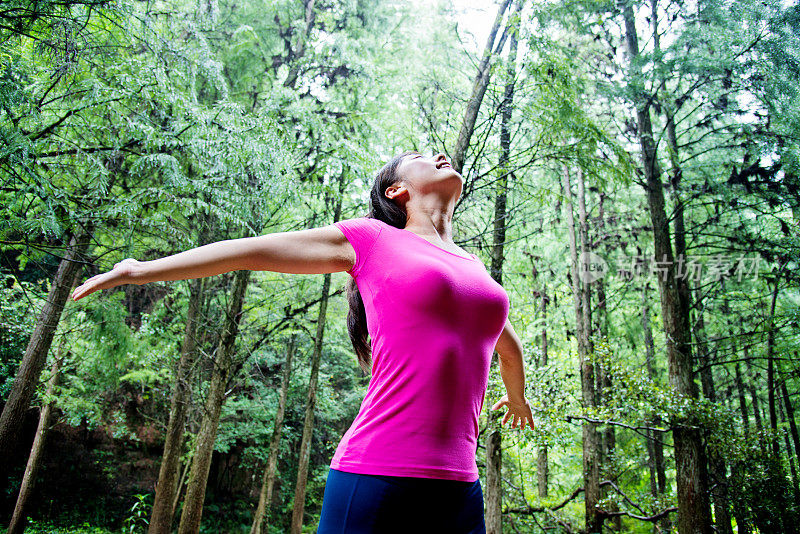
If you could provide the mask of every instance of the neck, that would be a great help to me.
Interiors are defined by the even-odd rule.
[[[453,243],[452,219],[455,203],[454,199],[443,200],[429,197],[415,202],[406,203],[407,220],[405,228],[406,229],[423,236],[436,237],[447,243]]]

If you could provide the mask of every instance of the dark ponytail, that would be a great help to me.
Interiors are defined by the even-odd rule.
[[[406,213],[403,208],[385,196],[386,189],[400,180],[396,170],[405,156],[416,153],[412,150],[396,156],[391,160],[376,174],[370,194],[370,209],[366,217],[377,219],[397,228],[404,228],[406,224]],[[354,279],[350,278],[346,287],[349,309],[347,320],[348,331],[360,365],[365,374],[369,374],[371,369],[371,349],[367,326],[365,309],[362,298]]]

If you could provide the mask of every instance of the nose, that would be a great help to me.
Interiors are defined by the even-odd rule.
[[[435,154],[433,158],[435,163],[437,167],[442,163],[449,163],[445,154],[440,152],[440,153]]]

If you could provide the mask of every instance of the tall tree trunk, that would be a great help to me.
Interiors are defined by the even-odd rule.
[[[590,336],[591,324],[588,287],[581,279],[578,268],[578,250],[576,240],[576,228],[572,204],[569,170],[565,167],[563,173],[564,206],[566,213],[571,260],[571,273],[578,343],[583,406],[585,410],[591,410],[595,405],[595,379],[591,356]],[[596,424],[586,421],[582,425],[583,475],[584,488],[586,533],[598,533],[602,531],[603,517],[598,507],[600,497],[599,476],[599,438]],[[584,229],[580,229],[580,233],[582,253],[585,248],[585,240]],[[583,191],[582,176],[579,180],[579,200]],[[583,216],[581,220],[585,223],[585,210],[582,210]]]
[[[50,419],[54,403],[53,399],[42,407],[34,440],[26,467],[23,476],[12,518],[6,534],[23,534],[26,520],[25,509],[26,504],[32,492],[39,468],[46,437],[49,430]],[[63,341],[58,355],[53,361],[51,368],[51,375],[47,385],[45,398],[52,399],[55,387],[58,381],[61,363],[63,358]]]
[[[790,440],[789,434],[784,428],[782,433],[784,437],[786,453],[787,453],[787,462],[789,466],[793,488],[795,504],[797,505],[800,500],[800,488],[798,484],[798,475],[796,467],[795,456],[793,452],[792,444]],[[787,422],[786,410],[783,404],[784,404],[783,397],[778,398],[780,422],[785,426]]]
[[[652,361],[654,353],[652,334],[649,322],[649,314],[647,304],[647,298],[646,285],[642,285],[642,292],[641,319],[643,330],[644,343],[646,354],[646,367],[648,376],[652,382],[654,379],[654,374]],[[654,498],[658,498],[659,490],[657,480],[656,468],[655,441],[655,432],[650,430],[646,430],[646,446],[648,454],[648,466],[649,470],[651,494]],[[650,419],[654,419],[651,414]]]
[[[226,312],[224,327],[216,352],[213,369],[204,409],[204,414],[197,437],[190,475],[179,527],[179,534],[193,534],[199,532],[207,483],[220,416],[230,375],[235,366],[235,343],[241,319],[244,299],[251,273],[248,269],[235,272],[229,306]]]
[[[745,436],[749,436],[749,414],[746,402],[744,384],[739,363],[736,361],[735,368],[735,377],[742,423]],[[736,351],[734,350],[733,354],[735,355]]]
[[[774,282],[767,323],[767,379],[769,423],[771,431],[770,443],[771,451],[774,461],[775,476],[785,480],[785,474],[779,442],[778,418],[776,402],[776,389],[774,352],[775,344],[775,332],[774,317],[777,297],[779,289],[780,271]],[[796,532],[797,526],[792,526],[793,521],[789,501],[786,495],[780,494],[775,496],[783,532]]]
[[[314,426],[314,413],[318,383],[318,374],[323,342],[331,275],[327,272],[324,277],[317,323],[317,327],[306,405],[304,424],[298,462],[298,474],[295,492],[291,528],[291,534],[301,534],[302,530],[308,471],[311,444]]]
[[[317,326],[307,398],[304,423],[298,462],[298,472],[292,513],[291,534],[301,534],[302,530],[310,452],[314,426],[314,413],[318,383],[318,375],[324,336],[324,329],[326,320],[331,278],[331,273],[326,273],[324,277],[317,322]],[[339,221],[341,215],[342,203],[346,181],[346,175],[343,171],[338,186],[338,194],[335,198],[333,222]]]
[[[686,235],[684,213],[684,202],[681,196],[682,169],[679,157],[679,150],[674,115],[677,104],[669,97],[665,97],[666,104],[662,107],[666,121],[666,135],[669,148],[668,153],[671,166],[671,195],[674,206],[673,220],[674,228],[674,253],[679,265],[685,265],[687,260]],[[696,449],[699,455],[696,473],[708,488],[709,480],[707,465],[713,470],[718,483],[714,493],[715,519],[719,527],[717,532],[731,533],[731,523],[728,505],[726,466],[723,459],[718,456],[708,460],[703,440],[698,434],[699,445]],[[685,272],[680,275],[672,268],[672,276],[674,276],[679,306],[679,316],[682,321],[680,327],[685,336],[683,340],[688,371],[692,371],[691,355],[689,351],[692,343],[691,308],[691,290],[688,277]],[[652,0],[652,22],[656,50],[660,52],[660,35],[658,28],[657,0]],[[701,378],[704,382],[704,388],[709,388],[713,397],[713,378],[709,365],[704,365],[706,372]],[[707,353],[704,339],[699,345],[705,358]],[[698,331],[703,332],[703,319],[700,313]]]
[[[774,317],[779,285],[779,275],[774,279],[774,287],[772,293],[767,324],[767,357],[768,361],[767,374],[768,408],[770,428],[773,432],[773,436],[770,441],[773,455],[778,463],[780,460],[780,451],[777,437],[778,427],[777,414],[775,396],[776,387],[775,382],[775,368],[774,357],[775,335]]]
[[[721,534],[733,534],[728,494],[729,481],[727,475],[727,468],[724,458],[712,449],[708,454],[710,473],[713,485],[712,496],[713,500],[716,531]],[[701,293],[698,289],[695,307],[697,316],[696,323],[696,336],[698,360],[701,370],[701,382],[704,396],[712,403],[716,403],[716,392],[710,359],[708,355],[708,342],[705,334],[704,317],[703,311],[704,307],[701,297]]]
[[[14,457],[14,450],[17,444],[25,414],[28,409],[46,361],[49,350],[64,307],[69,296],[90,241],[93,228],[87,228],[72,237],[58,268],[51,287],[26,349],[0,417],[0,458],[8,459]],[[0,482],[5,481],[8,475],[9,461],[5,460],[0,463]]]
[[[646,435],[649,458],[651,495],[658,498],[666,493],[666,476],[662,436],[659,432],[648,430]],[[648,284],[643,284],[642,289],[642,304],[641,313],[646,355],[646,367],[649,379],[655,382],[654,357],[654,345],[651,326],[650,326],[647,294]],[[664,532],[671,532],[671,523],[669,516],[665,516],[661,521],[654,525],[654,530],[658,524]],[[650,418],[653,425],[661,425],[661,419],[655,414],[651,414]]]
[[[615,426],[606,424],[601,438],[600,466],[604,469],[603,479],[608,479],[616,483],[617,477],[615,458],[616,441]],[[595,282],[597,290],[597,307],[599,311],[597,315],[597,330],[603,342],[608,342],[608,331],[609,319],[606,298],[604,277],[600,276]],[[612,392],[612,381],[604,364],[597,366],[597,404],[601,406],[605,405],[604,392]],[[598,242],[605,242],[605,193],[600,193],[598,202],[597,235]],[[622,516],[616,515],[611,518],[612,528],[617,531],[622,531]],[[619,511],[617,506],[612,500],[608,507],[608,511],[613,512]],[[602,248],[607,258],[610,253],[607,245]],[[607,492],[601,491],[601,495],[605,497]]]
[[[296,346],[296,334],[292,334],[287,345],[282,377],[278,408],[270,443],[270,452],[266,467],[264,472],[262,486],[259,497],[259,501],[251,528],[251,534],[261,534],[264,520],[267,514],[267,510],[272,500],[278,458],[280,449],[281,435],[290,380],[292,362]]]
[[[181,474],[177,482],[176,489],[172,503],[171,514],[173,518],[177,511],[181,496],[182,490],[185,485],[192,462],[190,457],[181,470]],[[179,464],[179,470],[181,467]]]
[[[750,439],[749,412],[747,406],[745,394],[745,385],[742,376],[741,367],[738,361],[735,362],[735,380],[740,411],[745,438]],[[750,534],[751,531],[747,519],[748,511],[734,501],[732,509],[733,516],[736,518],[738,534]],[[731,464],[732,478],[741,480],[743,476],[742,472],[741,462],[737,461]],[[738,351],[733,330],[730,330],[731,346],[731,359],[738,360]],[[723,314],[728,315],[726,305],[723,309]]]
[[[175,372],[175,379],[171,399],[169,420],[166,433],[164,448],[150,521],[148,530],[149,534],[166,534],[171,532],[173,517],[173,502],[179,489],[178,478],[185,426],[188,408],[190,403],[191,389],[189,376],[195,360],[197,345],[197,316],[199,312],[203,284],[201,279],[196,279],[189,282],[190,291],[185,328],[180,357]]]
[[[763,430],[763,425],[762,414],[760,406],[760,400],[756,386],[757,379],[757,375],[752,366],[749,356],[749,347],[745,344],[743,348],[744,355],[743,356],[747,370],[751,378],[748,382],[748,389],[750,393],[754,419],[755,421],[757,434],[761,434]],[[759,444],[763,447],[763,441],[759,440]]]
[[[666,342],[670,384],[678,394],[691,398],[697,398],[697,388],[694,381],[691,349],[686,329],[687,321],[676,281],[674,259],[671,243],[669,224],[665,209],[664,195],[649,109],[649,101],[644,93],[635,96],[638,134],[640,140],[648,203],[653,229],[655,257],[664,267],[657,277],[659,288]],[[701,432],[690,422],[683,424],[679,421],[673,432],[675,448],[676,474],[678,501],[678,529],[683,534],[709,534],[713,533],[705,472],[705,457]],[[624,5],[623,12],[627,47],[630,59],[632,77],[638,77],[637,66],[639,50],[632,5]]]
[[[548,480],[549,476],[548,453],[548,445],[542,445],[537,452],[537,481],[538,497],[543,498],[548,496]],[[548,354],[547,325],[546,321],[547,315],[547,289],[543,284],[541,292],[541,316],[542,320],[541,343],[541,358],[539,364],[543,368],[548,365]]]
[[[579,276],[580,296],[581,303],[580,307],[582,327],[580,331],[584,348],[583,355],[581,359],[581,373],[583,381],[582,390],[582,400],[590,407],[598,407],[598,392],[595,386],[596,372],[593,360],[592,322],[591,309],[591,292],[588,280]],[[588,471],[591,477],[591,487],[585,485],[585,495],[588,495],[587,489],[597,494],[591,518],[587,515],[587,532],[602,532],[604,516],[601,511],[597,508],[600,495],[599,491],[600,473],[602,466],[600,461],[602,450],[601,436],[595,424],[584,424],[583,429],[584,459],[589,461]],[[587,213],[585,201],[585,187],[583,170],[578,166],[577,175],[577,193],[579,220],[578,231],[580,242],[580,256],[583,262],[588,256],[588,228]]]
[[[492,256],[490,271],[493,278],[502,286],[502,277],[508,213],[507,206],[507,194],[509,174],[510,146],[511,140],[510,125],[513,109],[514,86],[516,75],[517,36],[512,29],[501,115],[500,136],[500,155],[498,166],[501,175],[496,183],[494,213]],[[502,414],[498,411],[488,410],[488,428],[486,436],[486,511],[485,518],[487,534],[502,534],[502,437],[500,419]],[[499,361],[495,355],[491,361]],[[487,403],[487,409],[492,404]]]
[[[315,20],[315,0],[303,0],[304,5],[305,23],[305,27],[303,32],[298,32],[297,38],[294,44],[289,51],[289,55],[288,60],[292,63],[284,83],[284,87],[294,88],[298,79],[300,68],[299,61],[305,54],[307,41],[313,28]]]
[[[495,48],[495,41],[505,13],[512,0],[503,0],[498,9],[496,17],[491,30],[474,80],[472,92],[468,103],[451,160],[452,166],[455,171],[461,173],[480,107],[490,80],[492,59],[494,55],[500,52],[504,44],[504,40],[501,36],[499,45]]]
[[[800,460],[800,436],[798,433],[798,429],[795,418],[794,408],[791,401],[786,384],[787,377],[784,376],[781,382],[781,393],[783,401],[783,405],[786,412],[786,416],[788,420],[790,433],[794,447],[794,459],[790,453],[789,458],[790,463],[798,464]],[[795,498],[798,509],[800,509],[800,491],[795,487]],[[791,450],[787,445],[787,451]],[[796,352],[794,357],[797,357]]]

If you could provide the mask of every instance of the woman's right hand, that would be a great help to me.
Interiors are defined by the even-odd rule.
[[[505,406],[509,409],[506,413],[501,422],[501,426],[505,424],[509,418],[513,417],[512,421],[511,428],[519,427],[522,431],[525,427],[526,422],[530,430],[534,428],[532,412],[529,401],[523,397],[523,401],[515,403],[510,401],[507,392],[500,400],[492,406],[491,410],[498,410]]]
[[[116,264],[111,271],[93,276],[87,280],[73,291],[72,299],[76,301],[94,292],[99,290],[112,288],[120,285],[134,283],[143,283],[136,280],[137,276],[141,271],[141,264],[143,263],[131,258],[127,258]]]

